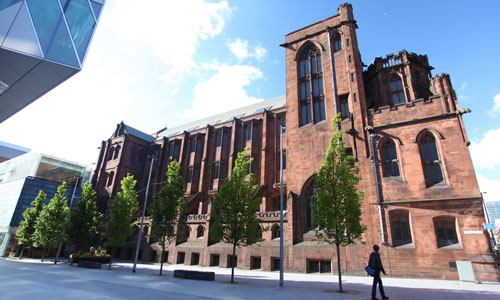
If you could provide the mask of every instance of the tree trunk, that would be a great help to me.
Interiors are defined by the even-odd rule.
[[[162,245],[162,249],[160,259],[161,266],[160,267],[160,272],[159,276],[162,276],[163,262],[164,255],[165,249],[165,245]]]
[[[41,262],[44,262],[45,250],[45,246],[44,246],[42,251],[42,255]]]
[[[233,244],[233,252],[231,260],[231,267],[232,271],[231,272],[231,283],[234,283],[234,274],[235,258],[235,250],[236,246],[237,245]]]
[[[21,260],[22,259],[25,247],[23,244],[22,246],[19,258]]]
[[[340,248],[339,244],[336,244],[337,252],[337,258],[338,272],[339,288],[339,292],[342,293],[343,293],[342,282],[341,270],[340,255]]]

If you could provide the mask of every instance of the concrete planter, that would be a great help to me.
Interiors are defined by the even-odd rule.
[[[79,261],[78,263],[78,267],[90,268],[95,269],[101,269],[102,265],[103,264],[99,262],[85,261]]]

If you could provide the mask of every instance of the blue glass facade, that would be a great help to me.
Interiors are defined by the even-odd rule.
[[[488,215],[491,223],[495,223],[495,220],[499,220],[500,223],[500,201],[495,201],[493,202],[485,202],[487,210]]]
[[[101,0],[0,0],[0,106],[4,109],[0,110],[0,123],[19,110],[73,75],[81,69],[105,1]]]
[[[40,190],[43,190],[46,194],[47,197],[45,201],[46,205],[53,197],[57,191],[57,187],[58,187],[60,183],[32,177],[27,177],[24,182],[20,195],[19,195],[16,207],[9,226],[17,227],[23,218],[22,213],[30,206],[32,201],[36,198]],[[76,186],[75,195],[71,206],[74,207],[78,201],[81,197],[81,193],[82,189],[80,186]],[[66,197],[69,206],[73,192],[74,186],[67,186]]]

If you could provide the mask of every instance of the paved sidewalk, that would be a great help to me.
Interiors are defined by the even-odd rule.
[[[105,265],[102,270],[79,268],[65,264],[54,265],[50,260],[43,263],[39,260],[27,259],[0,259],[0,300],[28,299],[32,300],[73,299],[151,299],[156,296],[165,299],[198,299],[202,300],[215,299],[233,300],[238,299],[287,299],[370,299],[372,277],[343,276],[343,286],[345,290],[353,293],[339,294],[330,291],[338,288],[336,275],[285,273],[285,287],[279,288],[279,272],[271,272],[235,269],[235,279],[238,284],[229,284],[231,270],[211,267],[204,268],[196,266],[176,265],[164,265],[164,276],[159,277],[159,264],[138,264],[137,273],[131,273],[132,262],[115,262],[110,272]],[[387,295],[392,299],[451,299],[455,300],[466,299],[500,299],[500,283],[479,283],[438,280],[404,279],[383,277],[383,281]],[[173,278],[174,269],[197,269],[216,272],[215,282],[198,281]]]

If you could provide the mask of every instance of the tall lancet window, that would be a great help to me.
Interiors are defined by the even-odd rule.
[[[299,88],[300,110],[300,126],[303,126],[312,122],[316,123],[326,119],[324,95],[322,71],[322,63],[320,51],[313,45],[309,45],[301,52],[299,63]]]

